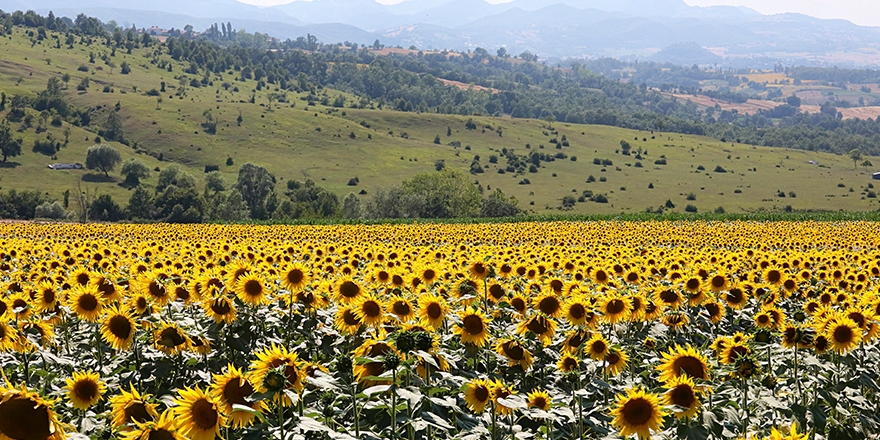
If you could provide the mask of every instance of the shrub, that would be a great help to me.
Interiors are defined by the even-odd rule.
[[[655,160],[654,163],[656,165],[667,165],[667,161],[666,158],[660,158],[662,159]]]
[[[719,173],[724,173],[728,172],[721,166],[719,165],[715,167],[714,172]]]
[[[608,203],[608,200],[606,195],[602,194],[597,194],[592,197],[594,202],[599,203]]]
[[[689,204],[685,207],[685,211],[691,213],[695,213],[698,211],[696,206],[692,205],[693,204]]]
[[[686,200],[691,201],[692,201],[696,200],[696,196],[694,193],[690,193],[686,196]]]

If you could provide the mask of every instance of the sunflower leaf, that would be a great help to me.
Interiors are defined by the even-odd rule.
[[[507,397],[497,399],[497,403],[508,408],[518,409],[522,409],[527,408],[527,404],[525,400],[521,397],[516,395],[512,395]]]
[[[375,394],[380,394],[385,392],[389,390],[391,387],[390,385],[378,385],[367,388],[362,392],[365,394],[371,397]]]
[[[443,430],[451,430],[455,428],[448,423],[445,419],[433,413],[429,412],[424,412],[426,413],[422,413],[421,417],[424,421],[433,426]]]
[[[251,414],[255,416],[259,419],[261,423],[265,423],[266,421],[264,414],[260,411],[252,408],[248,406],[239,404],[232,404],[233,412],[246,412]]]

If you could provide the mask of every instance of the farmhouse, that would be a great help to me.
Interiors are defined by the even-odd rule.
[[[873,180],[880,180],[880,172],[874,172],[872,176]]]
[[[79,169],[84,169],[83,165],[79,163],[71,164],[59,163],[61,164],[49,164],[48,167],[53,170]]]

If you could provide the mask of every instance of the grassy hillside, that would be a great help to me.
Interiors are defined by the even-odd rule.
[[[137,156],[152,168],[177,162],[200,179],[206,165],[218,165],[229,183],[235,180],[239,165],[250,162],[265,166],[279,178],[277,190],[284,191],[286,180],[309,178],[343,197],[350,192],[371,194],[378,188],[394,185],[420,172],[431,171],[440,159],[449,168],[469,170],[476,155],[485,172],[473,176],[483,187],[516,196],[522,207],[541,214],[559,208],[564,196],[580,197],[585,190],[606,195],[609,203],[586,202],[574,204],[573,213],[637,212],[672,201],[678,213],[691,203],[702,213],[723,206],[727,212],[792,209],[837,210],[877,210],[877,199],[869,197],[872,170],[854,167],[850,158],[813,152],[724,144],[709,138],[634,131],[612,127],[568,124],[522,119],[474,117],[475,130],[465,128],[469,117],[407,113],[379,109],[375,101],[361,109],[347,108],[361,101],[334,90],[318,90],[316,105],[308,105],[303,96],[288,92],[285,103],[268,99],[275,90],[255,90],[257,82],[238,80],[239,71],[212,76],[208,86],[195,88],[189,84],[203,76],[184,73],[188,65],[172,61],[161,46],[111,54],[105,46],[77,43],[69,50],[62,41],[57,49],[55,35],[38,42],[17,28],[13,36],[0,39],[0,90],[10,95],[43,91],[50,76],[71,75],[66,93],[76,106],[95,108],[88,128],[70,127],[69,144],[60,151],[56,160],[30,150],[35,139],[46,136],[32,128],[16,134],[25,140],[22,154],[0,168],[0,185],[4,189],[38,189],[56,197],[80,183],[85,190],[109,194],[125,205],[130,190],[123,187],[117,170],[111,181],[89,171],[52,171],[45,165],[57,162],[85,162],[85,152],[117,103],[130,147],[116,144],[125,158]],[[499,173],[507,164],[502,148],[524,157],[533,151],[568,157],[542,163],[537,173]],[[216,134],[207,134],[202,126],[207,110],[218,123]],[[330,105],[340,95],[346,100],[343,109],[319,104],[324,95]],[[619,152],[622,139],[632,144],[633,155],[625,156]],[[63,141],[65,126],[49,128],[48,133]],[[76,86],[87,76],[91,84],[86,92],[76,92]],[[162,81],[167,85],[159,97],[146,95],[152,89],[160,90]],[[594,158],[611,160],[612,165],[593,165]],[[119,71],[123,61],[132,66],[129,75]],[[570,146],[558,148],[551,140],[560,142],[564,135]],[[170,63],[172,71],[158,67],[162,61]],[[639,147],[643,151],[641,161],[633,157]],[[654,165],[664,155],[668,165]],[[489,163],[491,155],[498,156],[498,164]],[[89,63],[90,51],[95,53],[95,63]],[[156,173],[144,183],[154,184]],[[104,54],[115,68],[101,60]],[[358,186],[347,184],[357,176]],[[880,166],[880,158],[867,158]],[[728,172],[714,172],[719,165]]]

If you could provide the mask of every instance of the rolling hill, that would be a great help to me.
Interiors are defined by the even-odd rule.
[[[285,100],[269,99],[272,89],[257,90],[257,81],[240,79],[234,71],[209,76],[209,85],[191,85],[197,77],[183,72],[189,66],[171,59],[161,46],[109,53],[106,47],[78,39],[71,50],[55,44],[54,33],[41,41],[27,36],[28,29],[15,28],[11,38],[1,39],[0,90],[8,96],[39,93],[51,77],[72,76],[64,95],[76,106],[91,109],[91,125],[82,128],[64,124],[39,134],[33,126],[15,134],[24,139],[23,153],[0,166],[1,189],[37,189],[59,199],[65,190],[110,194],[124,206],[132,191],[123,185],[117,169],[108,180],[100,174],[82,170],[52,171],[47,164],[84,162],[85,154],[110,112],[118,111],[129,146],[114,144],[126,157],[138,157],[154,170],[176,163],[196,176],[202,176],[206,166],[218,166],[228,183],[235,181],[239,166],[249,161],[264,166],[277,177],[276,189],[283,193],[286,181],[310,179],[342,197],[352,191],[365,200],[379,189],[397,185],[418,173],[433,171],[440,160],[448,168],[474,172],[472,179],[489,192],[499,188],[518,199],[520,206],[535,213],[554,212],[573,199],[572,213],[639,212],[665,205],[668,199],[679,213],[689,204],[702,213],[722,207],[728,212],[793,209],[816,210],[877,210],[878,205],[868,168],[855,169],[847,156],[725,143],[703,137],[526,119],[408,113],[380,109],[377,101],[366,102],[363,108],[350,108],[359,101],[340,91],[325,89],[316,91],[319,99],[310,106],[304,94],[288,92]],[[31,150],[34,141],[50,134],[59,141],[69,127],[69,142],[54,159]],[[216,134],[206,134],[202,126],[208,111],[218,123]],[[74,90],[84,77],[91,80],[86,91]],[[631,146],[630,156],[622,154],[622,140]],[[117,65],[130,64],[131,72],[123,75]],[[89,63],[89,52],[97,52],[96,63]],[[170,71],[157,67],[159,62],[172,66]],[[600,193],[608,203],[593,202]],[[145,185],[155,185],[156,171]],[[880,158],[867,158],[880,165]]]

